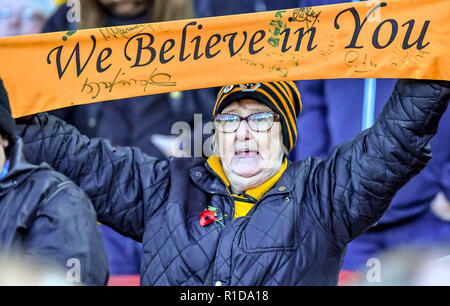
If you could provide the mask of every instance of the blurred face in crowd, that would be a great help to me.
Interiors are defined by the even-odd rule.
[[[138,15],[146,11],[151,1],[149,0],[98,0],[102,5],[105,8],[111,13],[117,16],[126,17],[133,17]]]
[[[32,7],[27,0],[0,0],[0,37],[33,34],[40,33],[45,21],[45,19],[41,12]]]
[[[237,102],[233,102],[224,109],[221,114],[233,114],[244,118],[253,114],[258,114],[251,123],[241,120],[237,129],[233,132],[223,132],[217,131],[216,145],[218,149],[218,153],[221,159],[223,169],[232,186],[233,192],[240,193],[246,190],[259,186],[276,173],[280,168],[284,154],[282,140],[281,125],[279,121],[267,121],[265,113],[273,113],[271,109],[265,105],[253,99],[244,99]],[[263,131],[255,131],[256,126],[261,126]]]
[[[0,173],[6,161],[5,149],[6,149],[9,144],[9,143],[6,137],[3,137],[1,134],[0,137]]]

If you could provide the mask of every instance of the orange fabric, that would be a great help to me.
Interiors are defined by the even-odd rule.
[[[450,80],[450,58],[447,53],[450,48],[450,0],[388,0],[350,3],[248,14],[156,23],[0,38],[0,75],[8,91],[14,117],[76,105],[160,93],[234,84],[287,80],[342,78],[406,78]]]

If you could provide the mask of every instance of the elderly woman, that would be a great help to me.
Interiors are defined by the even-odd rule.
[[[286,155],[296,143],[296,118],[301,109],[300,96],[293,82],[267,82],[226,86],[219,92],[214,111],[216,155],[206,160],[199,158],[174,158],[169,161],[161,161],[143,154],[138,148],[112,147],[106,140],[83,137],[72,126],[45,114],[36,115],[31,125],[20,127],[32,161],[48,163],[71,178],[87,192],[96,207],[99,220],[126,235],[143,242],[141,281],[142,285],[336,285],[347,243],[366,230],[380,218],[396,191],[423,168],[432,155],[428,143],[436,131],[439,119],[448,105],[450,93],[449,82],[402,80],[397,85],[387,105],[373,127],[362,132],[353,141],[337,146],[327,159],[310,158],[296,163],[287,162]]]

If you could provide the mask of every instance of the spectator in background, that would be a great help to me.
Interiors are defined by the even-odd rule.
[[[450,171],[447,175],[443,169],[450,169],[450,113],[443,116],[438,133],[430,142],[433,152],[433,157],[424,170],[400,190],[393,199],[391,204],[379,222],[372,228],[349,244],[344,262],[341,284],[351,284],[353,279],[362,276],[348,271],[361,271],[361,267],[366,267],[367,261],[386,249],[408,246],[431,246],[443,244],[450,244],[450,223],[448,219],[445,221],[450,204],[443,194],[450,196]],[[303,110],[298,122],[299,141],[291,157],[297,160],[303,159],[309,156],[326,157],[335,146],[351,139],[361,130],[364,83],[363,79],[332,79],[328,80],[310,80],[297,82],[299,89],[302,94]],[[387,99],[392,93],[396,80],[388,79],[378,79],[376,85],[375,118],[379,115]],[[313,6],[346,2],[339,0],[316,0],[312,1],[300,1],[300,6]],[[445,193],[436,197],[441,190]],[[349,282],[344,278],[350,275]],[[433,209],[429,205],[434,201]]]
[[[203,114],[203,123],[209,122],[216,93],[216,89],[202,89],[132,98],[72,107],[52,112],[67,122],[75,126],[84,134],[90,137],[102,137],[110,140],[113,145],[130,146],[137,146],[150,155],[163,159],[178,153],[170,150],[176,137],[170,133],[173,124],[180,121],[189,123],[193,132],[194,125],[194,114]],[[64,5],[60,6],[56,12],[49,20],[45,26],[43,32],[49,32],[90,28],[165,21],[170,20],[191,18],[193,16],[191,0],[80,0],[80,22],[69,22],[67,16],[71,7]],[[110,262],[111,275],[139,275],[141,248],[140,243],[124,237],[102,224],[101,228]],[[190,156],[194,150],[184,153]]]
[[[40,33],[44,24],[49,16],[53,12],[54,6],[53,2],[50,0],[0,0],[0,37],[11,36],[24,35]]]

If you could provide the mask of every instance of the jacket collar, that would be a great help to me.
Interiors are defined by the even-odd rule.
[[[9,189],[15,185],[19,184],[24,180],[32,173],[40,167],[31,164],[26,161],[23,154],[23,143],[22,138],[16,137],[13,148],[11,150],[8,157],[10,164],[9,170],[7,174],[0,181],[0,196]],[[26,175],[22,174],[26,173]]]

